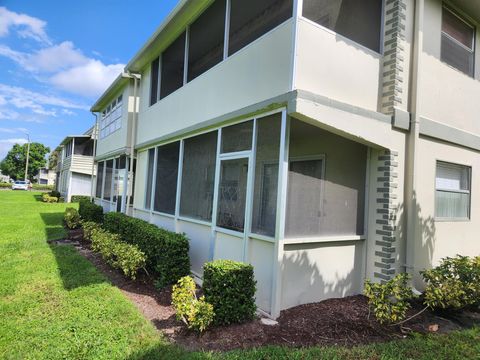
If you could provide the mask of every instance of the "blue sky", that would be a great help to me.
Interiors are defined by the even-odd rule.
[[[0,162],[14,143],[24,143],[28,132],[31,140],[43,143],[53,150],[66,135],[82,133],[93,125],[94,118],[88,109],[120,72],[131,57],[135,54],[173,8],[179,0],[99,0],[66,1],[54,0],[0,0]]]

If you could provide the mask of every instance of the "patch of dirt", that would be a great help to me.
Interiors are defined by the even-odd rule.
[[[256,347],[268,345],[278,345],[296,347],[319,345],[340,345],[351,346],[405,338],[412,332],[426,333],[433,332],[443,333],[480,324],[480,313],[478,309],[458,314],[436,314],[427,310],[401,326],[380,325],[369,311],[366,297],[359,295],[323,301],[299,306],[282,311],[277,325],[263,325],[259,318],[247,323],[213,328],[200,336],[187,330],[182,322],[176,320],[174,311],[171,305],[171,286],[161,290],[156,289],[151,279],[144,273],[140,274],[135,281],[128,279],[120,272],[109,267],[100,256],[92,251],[88,243],[83,242],[78,230],[69,232],[68,240],[55,243],[60,244],[71,244],[77,247],[80,254],[89,260],[116,286],[127,296],[144,315],[150,321],[170,340],[190,350],[210,350],[223,351]],[[414,303],[407,316],[413,316],[423,309],[423,305],[419,302]]]

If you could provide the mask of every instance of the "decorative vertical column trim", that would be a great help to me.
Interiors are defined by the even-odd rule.
[[[398,187],[398,174],[397,170],[398,166],[398,153],[389,149],[379,153],[377,161],[377,175],[376,182],[377,186],[376,207],[375,245],[375,252],[374,277],[383,282],[390,280],[395,273],[397,248],[396,245],[396,215],[398,207],[397,191]]]
[[[393,114],[395,107],[402,104],[402,98],[404,78],[405,45],[406,11],[406,7],[405,0],[385,0],[384,15],[384,42],[383,46],[384,52],[383,62],[382,85],[381,112],[387,114]]]

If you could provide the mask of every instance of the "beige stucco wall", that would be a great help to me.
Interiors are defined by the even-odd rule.
[[[420,108],[419,115],[472,133],[480,134],[480,123],[478,119],[480,112],[480,88],[480,56],[476,56],[475,71],[475,77],[473,78],[440,61],[441,47],[441,32],[442,2],[438,0],[425,0],[424,35],[424,47],[421,60],[420,86]],[[477,23],[476,48],[480,47],[480,31]]]
[[[289,83],[291,70],[292,53],[292,18],[286,22],[231,56],[211,69],[153,105],[149,107],[150,75],[149,66],[142,74],[140,109],[137,138],[137,145],[187,128],[200,122],[211,119],[290,91]]]
[[[414,256],[414,266],[417,286],[421,288],[422,284],[418,275],[418,271],[438,265],[439,260],[443,257],[459,255],[480,256],[480,242],[479,238],[480,218],[480,195],[475,186],[479,182],[480,157],[478,152],[427,138],[422,137],[419,141],[418,162],[422,165],[418,167],[417,201],[419,208],[417,217],[416,236]],[[472,170],[471,216],[469,221],[435,221],[435,176],[437,160],[470,166]]]
[[[376,111],[378,107],[381,55],[306,19],[299,18],[296,52],[295,88],[305,90],[357,106]]]

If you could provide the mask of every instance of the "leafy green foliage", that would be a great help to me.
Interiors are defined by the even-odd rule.
[[[93,221],[98,223],[102,223],[103,221],[103,209],[102,207],[91,202],[86,200],[80,200],[79,203],[79,213],[82,219],[86,221]]]
[[[0,182],[0,188],[11,188],[12,186],[12,184],[7,182],[8,183],[4,183]]]
[[[101,226],[97,223],[92,221],[81,221],[81,223],[83,231],[83,236],[84,240],[91,241],[92,241],[93,232],[101,230]]]
[[[65,209],[64,215],[64,219],[66,226],[70,229],[75,229],[79,227],[81,222],[80,216],[78,212],[78,211],[74,208],[69,207]]]
[[[48,194],[52,197],[60,198],[61,197],[61,193],[60,192],[56,190],[53,190]]]
[[[32,188],[33,190],[50,191],[54,189],[54,185],[38,184],[32,184]]]
[[[401,321],[406,318],[406,313],[410,306],[409,300],[414,299],[414,293],[408,284],[410,277],[407,273],[403,273],[397,275],[392,279],[382,284],[378,283],[373,283],[368,280],[365,281],[364,293],[368,298],[368,303],[376,318],[381,324],[388,323],[393,323]]]
[[[205,296],[207,302],[213,305],[216,324],[228,324],[241,322],[253,319],[255,315],[256,307],[255,302],[256,282],[254,278],[253,265],[227,260],[216,260],[204,264],[204,277],[203,288]]]
[[[197,299],[196,292],[196,287],[193,279],[189,276],[184,276],[173,287],[172,300],[172,304],[176,312],[177,319],[182,321],[186,324],[188,328],[200,333],[204,332],[213,322],[214,316],[213,306],[205,301],[205,297],[203,296]]]
[[[118,234],[113,234],[101,229],[96,229],[91,233],[92,247],[93,250],[100,253],[105,261],[114,268],[121,269],[126,276],[134,280],[138,271],[139,270],[145,267],[146,256],[137,246],[123,242]]]
[[[472,258],[465,256],[458,255],[453,258],[449,257],[443,258],[441,262],[437,267],[421,272],[422,275],[427,285],[424,294],[424,303],[431,308],[452,309],[460,309],[470,305],[480,305],[480,256]]]
[[[90,202],[90,198],[89,196],[79,195],[72,195],[71,198],[71,202],[74,203],[78,203],[82,201],[85,201]]]
[[[123,241],[128,243],[137,245],[145,254],[147,258],[147,267],[148,271],[153,273],[156,278],[156,286],[161,287],[176,283],[182,277],[190,274],[189,244],[188,240],[184,234],[179,234],[162,229],[145,221],[128,216],[122,213],[117,213],[111,212],[104,215],[104,228],[111,232],[119,234]]]
[[[15,144],[5,157],[3,161],[0,162],[0,169],[3,174],[11,177],[15,180],[23,179],[25,175],[25,170],[28,144],[21,145]],[[38,173],[40,169],[46,165],[45,155],[51,150],[41,143],[34,142],[30,143],[29,154],[29,161],[27,175],[28,179],[32,180]]]
[[[61,153],[62,149],[59,145],[58,147],[49,154],[48,161],[48,167],[51,171],[52,170],[56,169],[58,162],[59,157]]]
[[[48,203],[57,203],[59,199],[58,197],[55,197],[45,193],[43,194],[42,195],[42,201]]]

